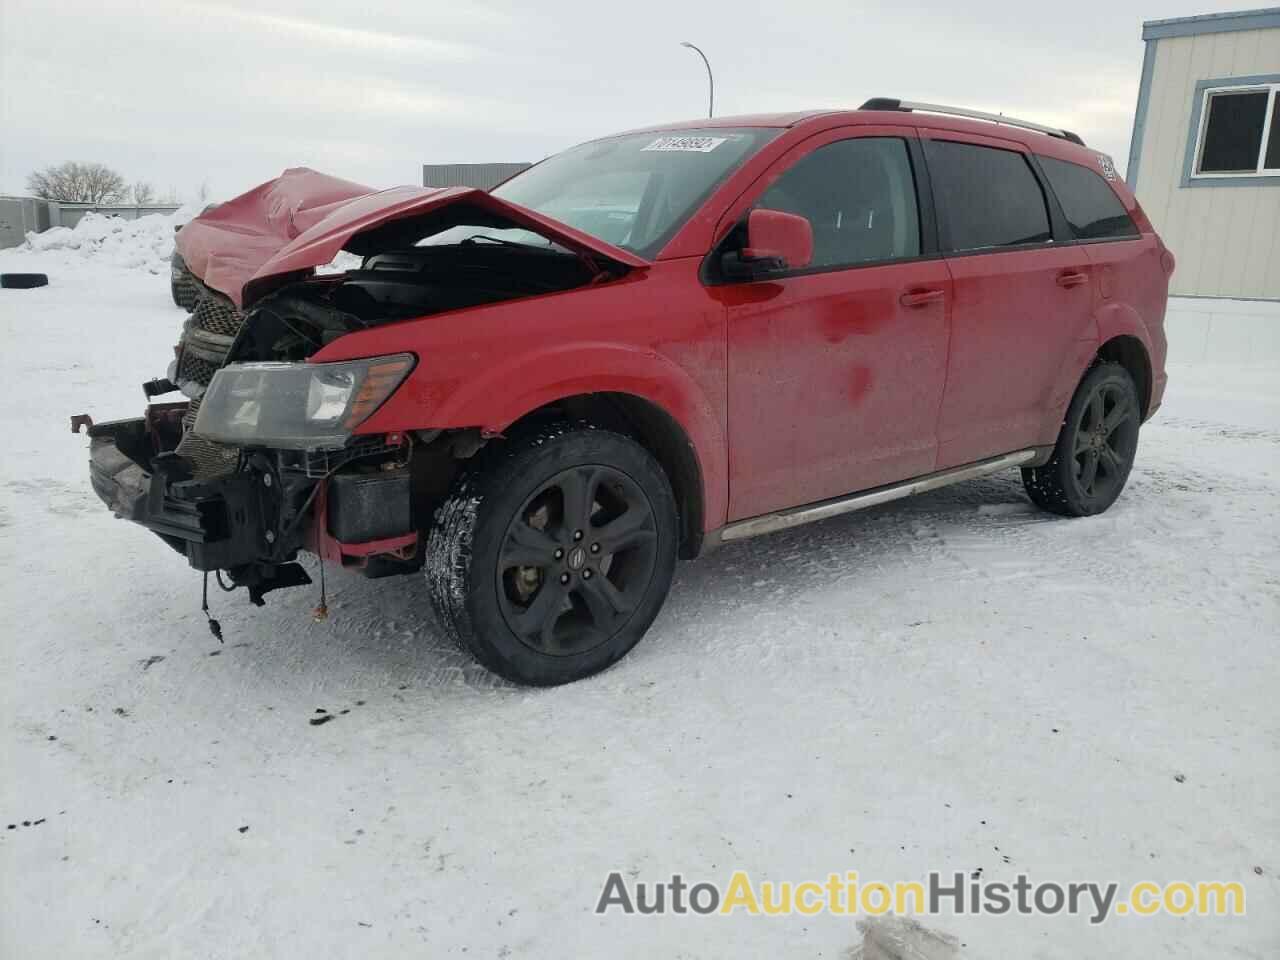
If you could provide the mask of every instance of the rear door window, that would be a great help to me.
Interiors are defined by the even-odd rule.
[[[1019,246],[1049,242],[1053,237],[1044,193],[1025,155],[1021,152],[952,141],[928,140],[926,144],[930,175],[941,214],[942,240],[945,249],[955,252]]]
[[[1075,238],[1080,240],[1136,238],[1139,233],[1120,200],[1101,175],[1079,164],[1041,156],[1039,160],[1046,177],[1063,210]]]

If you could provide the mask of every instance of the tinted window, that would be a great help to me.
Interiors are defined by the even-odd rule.
[[[1058,199],[1075,238],[1088,239],[1135,237],[1138,233],[1122,203],[1101,175],[1081,165],[1046,157],[1039,157],[1040,162],[1051,187]]]
[[[1204,133],[1198,172],[1207,173],[1255,172],[1257,168],[1270,92],[1265,90],[1214,94],[1208,97],[1208,116]]]
[[[1018,152],[955,142],[927,140],[930,172],[936,197],[942,209],[945,242],[951,250],[968,250],[1045,242],[1052,238],[1048,214],[1043,192],[1025,157]]]
[[[801,158],[770,186],[755,206],[802,215],[810,221],[814,236],[813,268],[853,265],[919,255],[920,231],[913,175],[905,140],[890,138],[861,138],[830,143]]]

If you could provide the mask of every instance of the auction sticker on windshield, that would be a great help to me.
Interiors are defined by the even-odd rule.
[[[697,136],[664,136],[656,139],[643,148],[642,151],[669,151],[709,153],[729,138],[723,137]]]

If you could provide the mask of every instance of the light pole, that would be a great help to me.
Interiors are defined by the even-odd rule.
[[[701,49],[695,45],[689,42],[681,42],[681,46],[688,48],[696,52],[702,59],[707,71],[709,86],[709,95],[708,118],[713,117],[714,103],[714,81],[711,68],[708,59]]]

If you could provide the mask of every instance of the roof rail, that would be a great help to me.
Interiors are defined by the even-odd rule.
[[[863,103],[859,109],[866,110],[901,111],[909,112],[916,111],[963,117],[988,121],[1032,130],[1075,143],[1084,147],[1084,142],[1077,134],[1063,129],[1051,127],[1020,119],[963,108],[886,98],[872,98]]]

